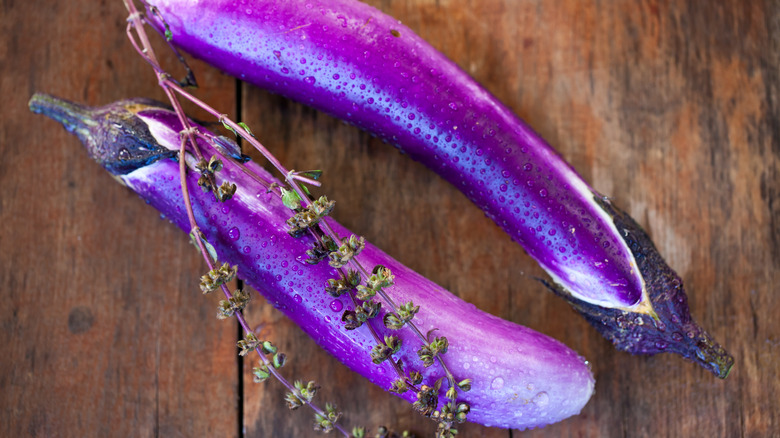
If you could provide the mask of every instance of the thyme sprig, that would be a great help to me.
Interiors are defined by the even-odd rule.
[[[184,97],[218,118],[228,129],[239,135],[261,151],[277,169],[284,170],[280,163],[255,139],[246,124],[233,122],[188,92],[183,88],[196,85],[192,71],[178,52],[173,49],[187,71],[187,76],[183,82],[174,81],[160,65],[145,31],[145,17],[136,8],[132,0],[123,0],[129,14],[126,32],[131,43],[138,53],[155,71],[159,84],[165,93],[178,117],[182,127],[179,159],[180,181],[186,211],[191,230],[190,234],[209,268],[207,274],[201,277],[201,289],[205,294],[220,289],[226,299],[219,302],[217,316],[222,319],[235,316],[245,333],[245,338],[237,342],[242,357],[254,349],[260,359],[260,365],[252,370],[256,381],[263,381],[272,376],[288,389],[285,399],[289,407],[296,408],[305,404],[315,412],[315,429],[327,432],[335,429],[345,437],[356,437],[337,423],[341,415],[332,404],[326,404],[324,410],[312,401],[319,387],[315,382],[290,384],[278,371],[286,362],[286,357],[270,341],[260,341],[242,313],[249,299],[243,291],[230,292],[226,286],[236,275],[237,269],[226,263],[220,264],[213,249],[201,231],[196,220],[187,184],[187,151],[191,152],[198,161],[193,167],[201,175],[197,183],[203,190],[213,192],[218,201],[225,202],[236,193],[237,186],[227,181],[217,185],[217,174],[223,167],[222,159],[214,156],[206,160],[198,146],[197,139],[204,139],[212,144],[221,156],[237,162],[242,170],[270,190],[273,185],[243,167],[240,152],[236,155],[225,148],[225,140],[215,136],[207,136],[191,125],[182,108],[177,96]],[[287,181],[301,181],[317,186],[318,173],[297,173],[287,172]],[[169,45],[172,38],[169,27],[165,24],[165,38]],[[361,428],[354,428],[358,432],[365,430]],[[156,15],[156,11],[152,6],[152,13]],[[299,188],[295,194],[301,195]]]
[[[347,294],[353,302],[354,310],[346,310],[341,317],[346,329],[353,330],[366,324],[376,343],[370,353],[373,363],[380,364],[390,359],[401,347],[401,340],[395,336],[381,337],[369,321],[380,313],[381,302],[373,300],[378,296],[389,307],[382,322],[389,329],[397,331],[407,325],[423,343],[417,353],[423,365],[428,368],[438,361],[444,372],[449,387],[445,395],[448,400],[440,412],[436,410],[441,379],[432,388],[424,385],[418,388],[419,383],[407,377],[401,363],[390,360],[398,377],[389,390],[398,394],[411,390],[415,392],[418,399],[413,406],[422,414],[438,422],[437,437],[448,437],[458,433],[453,424],[464,422],[471,407],[458,400],[459,391],[467,391],[471,389],[470,378],[457,382],[443,358],[449,347],[449,340],[441,335],[430,340],[432,331],[424,336],[413,321],[420,308],[410,301],[397,306],[385,290],[394,284],[394,276],[389,269],[381,265],[375,266],[369,274],[357,258],[365,246],[365,239],[352,235],[342,240],[323,219],[333,210],[332,201],[328,201],[327,208],[322,208],[322,198],[314,200],[304,193],[309,193],[295,181],[287,180],[288,184],[297,196],[294,204],[284,203],[296,213],[288,222],[290,235],[298,237],[308,231],[315,239],[315,246],[307,252],[310,262],[315,263],[324,258],[323,254],[328,251],[329,264],[339,272],[339,277],[328,280],[325,290],[334,297]],[[315,218],[300,227],[301,217]],[[346,265],[354,268],[345,270]]]
[[[469,409],[468,404],[457,402],[458,390],[467,391],[471,388],[469,378],[457,383],[443,359],[450,343],[442,336],[431,339],[422,333],[413,321],[420,308],[411,302],[396,305],[385,289],[393,285],[393,274],[386,268],[378,266],[371,273],[356,259],[365,246],[365,240],[354,235],[344,239],[340,238],[323,218],[331,212],[335,204],[323,196],[313,200],[306,185],[319,186],[320,171],[299,172],[288,170],[261,144],[256,140],[246,124],[232,121],[184,89],[195,84],[194,75],[182,57],[176,53],[188,72],[184,81],[175,81],[160,65],[144,30],[145,19],[130,0],[124,0],[129,13],[127,34],[135,49],[154,70],[181,123],[180,177],[186,210],[194,239],[209,268],[208,273],[201,278],[201,288],[205,293],[221,289],[225,298],[218,306],[218,316],[236,316],[247,337],[238,343],[242,354],[255,350],[260,358],[260,365],[253,370],[256,380],[265,380],[272,376],[288,389],[286,400],[291,407],[310,406],[315,412],[315,428],[324,431],[337,430],[344,436],[364,436],[365,430],[356,427],[351,434],[336,422],[340,416],[331,404],[323,410],[313,403],[316,384],[291,384],[277,371],[287,360],[267,341],[260,342],[242,314],[246,302],[241,294],[231,293],[226,285],[236,274],[235,269],[224,263],[220,265],[213,250],[201,233],[195,218],[186,184],[187,152],[191,152],[197,161],[193,166],[200,174],[198,184],[203,190],[213,192],[217,200],[223,202],[231,198],[238,188],[227,180],[217,185],[217,176],[223,165],[222,159],[228,159],[236,163],[242,171],[271,191],[277,192],[286,206],[296,212],[288,222],[290,234],[297,237],[307,233],[315,237],[316,246],[306,253],[313,264],[328,257],[330,265],[337,269],[340,277],[328,282],[327,292],[335,296],[348,295],[355,310],[346,310],[342,317],[348,330],[365,325],[377,343],[370,353],[376,363],[391,363],[398,377],[391,389],[399,392],[411,390],[417,394],[415,409],[439,422],[437,436],[450,437],[457,433],[453,423],[464,421]],[[284,176],[285,187],[264,180],[242,165],[243,155],[222,137],[206,135],[190,124],[178,100],[178,96],[184,97],[215,117],[226,128],[255,148]],[[422,385],[422,375],[413,369],[405,370],[403,362],[391,358],[401,347],[400,337],[392,335],[381,337],[371,322],[380,312],[383,302],[388,310],[381,323],[388,329],[397,330],[407,326],[423,343],[417,353],[426,368],[437,361],[444,371],[449,388],[445,396],[450,400],[437,412],[438,395],[443,379],[439,379],[433,386]],[[198,139],[208,141],[221,157],[204,157],[197,143]],[[165,25],[168,42],[174,37]]]

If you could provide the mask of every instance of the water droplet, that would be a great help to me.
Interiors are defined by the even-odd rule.
[[[234,227],[229,230],[228,234],[231,239],[234,240],[234,241],[239,239],[240,237],[240,232],[238,228],[236,227]]]
[[[543,189],[540,189],[539,194],[542,198],[547,197],[548,193],[546,189],[542,188]]]
[[[343,304],[340,300],[336,299],[329,304],[330,309],[335,312],[340,312],[343,308]]]
[[[299,294],[295,294],[293,298],[295,302],[300,304],[302,302],[302,298]]]
[[[677,342],[681,341],[683,339],[683,335],[678,332],[674,332],[672,335],[672,339]]]
[[[457,110],[457,108],[458,108],[456,103],[452,102],[451,103],[450,101],[449,106],[452,110]]]
[[[311,85],[315,83],[316,81],[316,79],[312,76],[308,76],[304,78],[304,82]]]
[[[273,53],[275,57],[280,58],[281,56],[281,52],[277,50],[274,50]]]
[[[531,163],[527,163],[523,165],[523,169],[526,171],[531,171],[533,169],[533,165]]]
[[[127,148],[121,148],[118,152],[118,158],[123,161],[130,159],[130,153]]]
[[[549,403],[549,395],[545,392],[543,391],[535,395],[532,401],[540,407],[545,406]]]
[[[491,389],[496,390],[500,390],[504,385],[504,380],[503,378],[499,376],[494,379],[491,383]]]

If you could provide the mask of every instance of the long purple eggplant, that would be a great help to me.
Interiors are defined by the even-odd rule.
[[[633,353],[675,352],[701,365],[723,379],[728,376],[734,359],[692,320],[680,278],[664,261],[648,237],[637,223],[590,187],[539,135],[447,58],[398,21],[372,7],[352,0],[203,0],[152,0],[149,15],[156,27],[184,50],[243,80],[317,108],[371,132],[432,169],[461,190],[530,254],[550,274],[549,288],[566,299],[618,348]]]
[[[594,382],[587,361],[561,343],[534,331],[483,312],[407,268],[368,243],[360,255],[368,266],[384,265],[395,273],[395,285],[390,288],[391,295],[400,302],[412,301],[421,307],[414,319],[423,332],[436,328],[451,340],[446,360],[453,374],[473,378],[472,389],[461,396],[471,407],[468,420],[491,426],[524,429],[546,425],[579,413],[593,392]],[[324,291],[328,279],[337,276],[335,269],[324,263],[313,265],[303,262],[313,243],[312,236],[290,237],[286,221],[292,214],[277,195],[269,192],[239,169],[234,162],[226,161],[219,177],[238,184],[238,192],[225,203],[216,202],[213,195],[199,190],[194,157],[188,157],[188,183],[197,220],[208,241],[215,246],[220,259],[239,266],[239,274],[325,349],[353,370],[386,390],[397,377],[388,363],[374,364],[369,353],[375,343],[365,326],[348,332],[340,321],[341,311],[352,306],[344,299],[331,297]],[[118,180],[133,190],[183,230],[190,230],[183,202],[176,156],[180,143],[181,125],[174,112],[148,100],[129,100],[93,109],[37,93],[30,101],[30,109],[55,119],[80,138],[90,155]],[[422,343],[407,330],[391,331],[402,339],[403,347],[394,357],[410,364],[419,362],[416,351]],[[444,375],[440,367],[432,366],[423,370],[424,383],[430,385]],[[257,164],[249,162],[244,165],[267,181],[277,181]],[[325,219],[343,237],[350,232],[332,220]],[[204,155],[211,156],[215,150],[203,143]],[[390,334],[390,330],[378,323],[380,333]],[[401,396],[412,402],[414,396],[410,391]]]

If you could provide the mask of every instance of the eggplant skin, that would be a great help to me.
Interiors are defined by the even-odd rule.
[[[541,137],[456,65],[398,21],[369,6],[353,0],[198,0],[151,0],[150,22],[161,30],[168,28],[174,44],[228,73],[253,84],[319,109],[368,131],[420,161],[458,188],[527,251],[550,275],[549,287],[566,299],[621,351],[643,354],[675,351],[724,379],[734,363],[733,358],[692,320],[680,278],[671,270],[638,225],[592,189]],[[642,238],[631,239],[625,229]],[[674,296],[677,304],[671,306],[668,296]]]
[[[542,427],[579,413],[593,393],[594,381],[588,362],[560,342],[527,328],[485,313],[416,273],[369,243],[358,257],[365,266],[384,265],[395,274],[395,284],[387,290],[398,304],[412,301],[421,308],[414,320],[423,333],[436,328],[436,334],[447,337],[451,344],[444,358],[457,379],[473,379],[471,392],[462,392],[459,398],[471,405],[468,420],[490,426],[518,429]],[[375,342],[365,326],[348,332],[340,320],[342,312],[352,307],[344,297],[334,299],[325,290],[327,279],[337,277],[336,271],[324,262],[314,265],[306,263],[306,251],[314,243],[309,234],[295,239],[288,234],[285,222],[292,214],[277,195],[270,193],[239,169],[235,161],[224,159],[224,168],[217,173],[218,183],[225,179],[239,186],[234,197],[223,203],[217,202],[212,193],[204,193],[197,185],[198,174],[190,166],[187,181],[197,221],[207,239],[215,248],[221,260],[238,266],[239,276],[256,289],[271,303],[297,324],[322,347],[350,368],[384,389],[390,388],[396,376],[389,363],[373,364],[369,353]],[[139,100],[130,100],[92,109],[37,93],[30,101],[30,108],[61,122],[81,139],[90,154],[115,177],[186,232],[190,229],[183,202],[179,176],[179,163],[170,153],[179,148],[181,126],[175,114],[161,105]],[[431,385],[445,374],[438,365],[423,369],[416,352],[422,344],[409,330],[388,330],[382,324],[385,309],[371,322],[381,335],[395,334],[404,344],[395,357],[423,372],[425,384]],[[112,129],[139,133],[138,142],[103,142],[105,132]],[[264,179],[279,182],[252,161],[243,164]],[[112,161],[135,161],[135,154],[145,158],[147,164],[131,169]],[[342,238],[352,233],[331,219],[325,219]],[[150,139],[159,159],[149,160]],[[204,156],[212,156],[215,150],[203,144]],[[413,393],[407,392],[401,397],[413,402]],[[446,386],[438,399],[443,403]]]

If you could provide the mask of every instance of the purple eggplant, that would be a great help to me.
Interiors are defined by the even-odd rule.
[[[462,394],[462,399],[471,406],[468,420],[491,426],[522,429],[542,426],[578,414],[593,393],[594,383],[587,361],[559,342],[534,331],[483,312],[407,268],[369,243],[359,255],[368,266],[383,265],[395,273],[395,284],[388,291],[399,302],[412,301],[421,308],[414,320],[423,332],[434,329],[448,337],[451,343],[445,359],[455,376],[467,376],[473,380],[471,390]],[[325,349],[346,365],[382,388],[389,388],[397,377],[389,363],[374,364],[369,353],[375,343],[366,327],[348,331],[338,319],[353,305],[343,298],[333,298],[324,290],[329,278],[337,277],[336,271],[326,263],[310,264],[305,262],[306,252],[313,244],[312,236],[292,237],[285,222],[292,214],[277,194],[272,193],[239,169],[236,161],[226,160],[219,177],[237,184],[238,190],[230,200],[220,203],[199,188],[194,156],[188,156],[188,184],[197,221],[207,240],[213,244],[221,260],[238,265],[240,275]],[[181,125],[175,113],[149,100],[129,100],[93,109],[37,93],[30,102],[30,109],[55,119],[80,138],[90,155],[116,178],[161,212],[173,223],[186,231],[190,230],[180,187],[178,156]],[[422,344],[409,330],[390,331],[380,324],[375,324],[380,334],[396,334],[404,344],[394,357],[408,364],[419,363],[416,351]],[[425,384],[431,385],[444,374],[439,366],[422,369]],[[267,182],[279,182],[261,167],[250,161],[245,166]],[[343,237],[350,232],[331,219],[324,219]],[[201,147],[207,157],[216,150],[204,142]],[[401,396],[410,402],[415,397],[410,391]]]
[[[148,10],[150,19],[174,44],[238,78],[319,109],[369,131],[429,167],[461,190],[533,257],[550,275],[549,288],[564,298],[621,351],[646,354],[674,352],[694,361],[723,379],[728,376],[734,359],[692,320],[680,278],[670,269],[640,226],[587,184],[543,139],[460,68],[395,19],[354,0],[225,1],[153,0]]]

